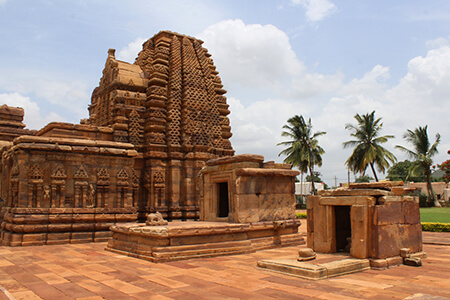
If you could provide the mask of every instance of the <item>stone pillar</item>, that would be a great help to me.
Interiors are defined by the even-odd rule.
[[[59,203],[59,207],[61,207],[61,208],[65,206],[65,185],[61,185],[60,188]]]
[[[353,205],[351,208],[351,225],[352,231],[351,248],[350,253],[352,257],[363,259],[369,257],[369,252],[371,243],[370,239],[369,228],[370,227],[369,220],[369,206],[365,205]]]
[[[74,206],[75,208],[79,207],[80,201],[80,197],[81,189],[80,185],[76,185],[75,188],[75,193]]]
[[[43,193],[43,186],[41,183],[37,185],[37,190],[36,201],[37,203],[36,202],[36,207],[40,208],[41,206],[42,197]]]
[[[51,206],[52,208],[56,207],[56,203],[57,203],[59,199],[57,199],[57,186],[54,184],[52,184],[51,187]]]
[[[167,184],[169,185],[168,198],[168,203],[170,214],[170,219],[176,219],[181,217],[180,204],[181,187],[182,183],[181,160],[171,160],[168,164],[168,173],[169,179],[168,177]]]
[[[82,207],[87,207],[87,191],[88,187],[87,185],[83,185],[82,188],[82,193],[81,197],[82,201],[81,200],[82,204]]]

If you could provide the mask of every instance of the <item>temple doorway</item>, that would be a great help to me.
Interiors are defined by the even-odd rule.
[[[351,206],[335,206],[335,225],[336,233],[335,231],[336,243],[336,252],[350,252],[351,242],[351,221],[350,216]]]
[[[218,217],[220,218],[224,217],[228,217],[229,211],[229,207],[228,186],[228,182],[222,182],[217,184],[218,186]]]

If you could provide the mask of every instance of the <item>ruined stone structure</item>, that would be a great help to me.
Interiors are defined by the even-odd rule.
[[[402,253],[402,249],[408,253],[408,257],[412,256],[423,257],[422,246],[422,230],[420,220],[419,206],[414,196],[408,196],[408,190],[403,187],[403,182],[379,182],[381,183],[350,184],[349,189],[340,189],[332,191],[323,191],[317,196],[310,196],[307,201],[308,218],[307,235],[308,247],[322,253],[349,252],[352,257],[360,259],[370,259],[371,268],[386,268],[393,265],[402,264],[405,257]]]
[[[198,180],[197,176],[207,160],[224,156],[233,156],[234,152],[230,143],[231,131],[228,116],[229,112],[224,90],[212,60],[200,40],[168,31],[162,31],[145,43],[134,64],[130,64],[115,59],[114,50],[110,48],[99,86],[93,91],[88,119],[82,120],[81,124],[51,123],[36,132],[26,131],[22,123],[23,109],[1,106],[0,140],[7,141],[2,148],[1,190],[0,195],[5,202],[0,214],[4,219],[2,226],[2,244],[11,246],[52,244],[74,242],[105,241],[110,235],[109,226],[118,222],[144,220],[148,213],[160,212],[164,218],[171,220],[199,219]]]

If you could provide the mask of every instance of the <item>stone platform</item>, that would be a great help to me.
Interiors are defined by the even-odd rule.
[[[113,226],[109,229],[113,232],[113,238],[108,242],[106,250],[154,262],[163,262],[194,258],[220,256],[225,255],[249,253],[259,250],[285,246],[304,245],[305,241],[302,234],[298,233],[298,228],[301,224],[299,220],[290,220],[250,223],[200,222],[172,222],[164,226],[148,226],[144,224],[124,224]]]
[[[370,263],[369,259],[356,259],[346,255],[337,254],[327,258],[321,258],[319,253],[318,259],[305,262],[289,259],[262,260],[257,263],[258,267],[269,270],[306,279],[317,280],[363,271],[370,269]]]
[[[70,243],[106,242],[111,238],[112,232],[108,228],[116,223],[131,222],[137,220],[137,209],[132,207],[126,208],[8,208],[4,210],[4,219],[2,223],[0,232],[1,242],[2,246],[29,246],[50,245]]]

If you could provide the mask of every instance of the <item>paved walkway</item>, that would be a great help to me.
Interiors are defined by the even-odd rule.
[[[97,299],[272,299],[441,299],[450,298],[450,246],[443,245],[425,244],[424,248],[429,258],[424,260],[422,267],[399,266],[383,271],[370,270],[358,273],[317,281],[311,281],[258,269],[256,265],[257,260],[282,258],[295,259],[299,247],[291,247],[260,251],[252,254],[189,260],[157,264],[104,251],[106,243],[91,243],[48,246],[16,247],[0,247],[0,289],[7,292],[0,294],[0,300],[7,299],[76,299],[92,300]],[[450,233],[423,233],[424,241],[439,241],[450,242]]]

